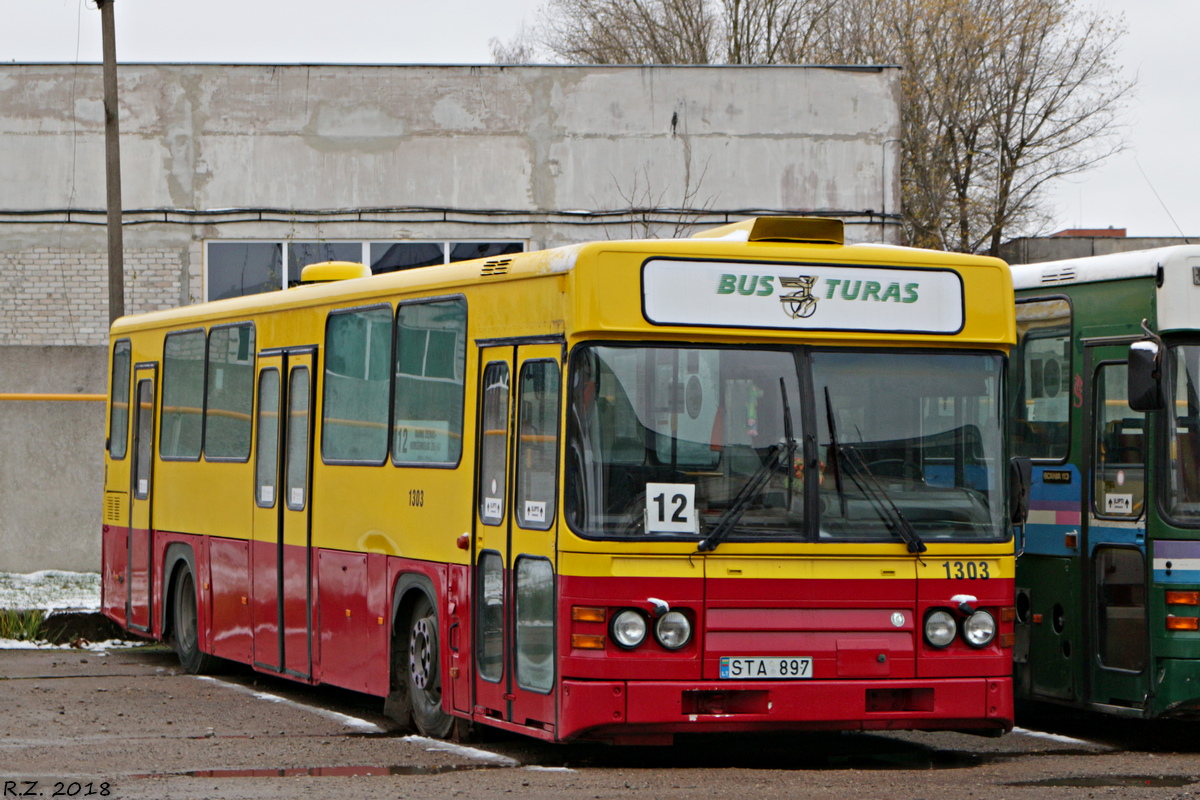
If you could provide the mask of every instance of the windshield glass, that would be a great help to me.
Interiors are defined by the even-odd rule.
[[[792,352],[713,348],[587,346],[576,349],[571,364],[566,481],[566,510],[571,526],[582,534],[610,538],[654,536],[700,538],[726,513],[740,534],[801,537],[804,519],[801,460],[800,396],[795,358]],[[790,412],[791,425],[784,424],[785,408]]]
[[[926,540],[1004,539],[1003,455],[999,409],[1003,357],[989,354],[828,351],[811,353],[814,418],[803,420],[798,365],[808,362],[791,351],[606,345],[578,347],[572,356],[567,434],[565,509],[571,528],[586,536],[609,538],[688,538],[705,551],[728,539],[902,540],[918,553]],[[819,500],[816,538],[806,528],[806,499]],[[805,470],[805,443],[817,467]],[[815,470],[817,486],[805,486]]]
[[[1000,538],[1006,535],[1004,524],[1002,437],[998,412],[1002,364],[1001,356],[980,354],[829,351],[813,353],[812,364],[821,468],[819,537],[823,539],[896,539],[913,533],[922,540]]]
[[[1200,345],[1183,345],[1170,348],[1167,410],[1170,420],[1168,427],[1168,471],[1166,507],[1171,518],[1185,524],[1200,524]]]

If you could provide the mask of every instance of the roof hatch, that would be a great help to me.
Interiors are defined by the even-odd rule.
[[[755,218],[695,233],[692,238],[727,238],[753,242],[797,242],[844,245],[844,225],[842,219],[807,217],[787,217],[773,216]]]
[[[302,269],[300,284],[305,285],[337,281],[356,278],[369,277],[373,274],[368,266],[359,262],[337,261],[326,261],[307,265]]]

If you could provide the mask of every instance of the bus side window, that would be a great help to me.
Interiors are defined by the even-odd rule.
[[[1018,343],[1011,360],[1014,377],[1012,428],[1013,454],[1048,460],[1065,460],[1068,454],[1071,387],[1071,353],[1070,349],[1071,309],[1069,302],[1062,297],[1018,303],[1016,308]]]

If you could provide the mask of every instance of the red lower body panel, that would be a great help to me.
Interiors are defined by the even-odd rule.
[[[838,730],[932,729],[945,730],[1006,731],[1012,727],[1012,687],[1010,678],[965,678],[936,680],[741,682],[704,683],[657,681],[563,681],[559,738],[618,739],[630,734],[709,733],[781,729]]]

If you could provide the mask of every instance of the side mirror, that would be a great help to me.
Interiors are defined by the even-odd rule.
[[[1128,356],[1128,404],[1133,411],[1145,412],[1159,410],[1166,408],[1162,382],[1161,360],[1161,348],[1159,343],[1149,338],[1132,343]]]
[[[1029,457],[1019,456],[1010,459],[1010,501],[1009,505],[1011,522],[1016,525],[1023,525],[1027,518],[1029,509],[1032,480],[1032,462]]]

